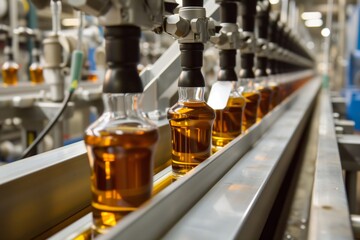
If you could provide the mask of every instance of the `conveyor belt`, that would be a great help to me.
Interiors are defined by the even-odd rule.
[[[163,238],[172,239],[182,239],[191,237],[191,239],[232,239],[238,237],[245,237],[249,239],[255,239],[260,236],[262,227],[272,206],[283,177],[314,103],[321,82],[317,79],[310,82],[300,90],[284,102],[245,135],[239,137],[233,141],[224,149],[216,153],[205,162],[201,164],[191,173],[168,187],[156,196],[143,208],[126,218],[111,231],[98,239],[140,239],[144,233],[143,229],[146,229],[146,239],[155,239]]]

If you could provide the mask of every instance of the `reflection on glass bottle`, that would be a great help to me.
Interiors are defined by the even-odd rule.
[[[172,107],[168,110],[168,117],[171,129],[172,143],[172,166],[174,178],[176,179],[182,176],[195,167],[200,163],[208,158],[211,154],[211,133],[213,124],[215,117],[215,112],[204,100],[204,87],[179,87],[179,101]]]
[[[270,105],[272,101],[273,93],[271,88],[268,84],[267,82],[268,78],[266,77],[261,77],[260,79],[259,77],[256,86],[257,89],[260,93],[260,98],[261,98],[258,109],[257,117],[257,121],[261,121],[261,120],[270,110]]]
[[[154,148],[158,139],[158,132],[156,126],[143,117],[138,107],[140,94],[119,94],[105,93],[104,100],[106,110],[102,116],[85,131],[85,141],[87,148],[91,169],[91,186],[93,198],[92,204],[93,210],[93,219],[96,230],[101,233],[106,231],[106,229],[113,226],[122,218],[129,213],[135,210],[143,203],[151,197],[153,181],[153,162]]]
[[[216,152],[242,133],[242,129],[243,113],[245,105],[245,98],[237,91],[236,87],[236,82],[232,82],[233,84],[233,88],[230,94],[227,104],[225,108],[220,110],[215,110],[216,116],[213,127],[212,138],[213,152]]]
[[[244,111],[242,127],[242,130],[245,131],[252,126],[252,125],[256,123],[257,117],[257,112],[260,101],[260,95],[259,91],[255,89],[253,81],[253,79],[241,79],[241,86],[239,87],[239,91],[241,92],[245,99],[246,103]]]

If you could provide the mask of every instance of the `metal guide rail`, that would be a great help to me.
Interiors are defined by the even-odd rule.
[[[351,228],[349,211],[347,201],[344,184],[338,145],[337,141],[329,92],[324,90],[320,97],[320,117],[319,130],[318,151],[315,169],[314,184],[312,192],[312,199],[310,213],[310,217],[308,239],[353,239],[353,233]]]

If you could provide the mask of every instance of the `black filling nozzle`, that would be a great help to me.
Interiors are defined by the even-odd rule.
[[[203,64],[203,53],[204,47],[202,43],[180,43],[181,58],[181,62],[182,72],[181,72],[178,84],[179,87],[204,87],[205,83],[204,78],[201,72],[201,68]]]
[[[255,76],[260,77],[264,77],[268,76],[267,68],[268,66],[268,58],[266,57],[256,57],[256,63]]]
[[[254,33],[255,20],[256,10],[257,0],[242,0],[240,6],[240,14],[242,18],[242,30],[245,32],[249,32]],[[241,53],[240,56],[241,60],[240,64],[241,68],[240,73],[240,78],[254,78],[254,74],[253,70],[254,64],[254,53],[250,53],[246,52],[247,53]]]
[[[269,21],[270,15],[269,17],[270,11],[270,5],[268,1],[259,1],[259,3],[264,4],[264,9],[259,9],[256,14],[256,22],[255,20],[256,25],[255,32],[257,37],[260,38],[264,39],[268,39],[269,34]]]
[[[139,27],[131,25],[122,25],[118,26],[109,26],[105,27],[106,53],[106,57],[108,68],[103,85],[103,93],[143,93],[143,85],[138,73],[137,66],[140,60],[140,48],[139,44],[141,32]]]
[[[194,42],[190,43],[180,43],[181,61],[181,65],[182,71],[179,78],[178,85],[180,87],[205,87],[205,81],[203,76],[201,72],[201,68],[203,64],[203,53],[204,47],[203,43],[197,43]],[[203,7],[203,0],[183,0],[182,7]]]
[[[236,65],[236,49],[224,49],[219,51],[220,59],[220,70],[218,74],[218,80],[221,81],[237,81],[238,78],[234,69]],[[220,4],[220,17],[221,23],[231,23],[236,24],[237,20],[237,3],[233,2],[229,2],[225,1]]]
[[[39,40],[35,39],[34,38],[34,43],[32,55],[33,62],[40,62],[40,56],[39,52],[40,50],[40,46],[41,44]]]
[[[240,6],[240,14],[242,18],[242,30],[248,32],[254,32],[255,19],[256,9],[257,0],[242,0]]]
[[[241,66],[240,75],[239,73],[240,78],[254,78],[255,76],[253,71],[254,61],[254,54],[252,53],[248,53],[246,54],[242,54],[240,55],[241,61],[240,66],[241,64]]]
[[[223,23],[236,23],[237,21],[237,10],[238,6],[236,2],[230,2],[226,1],[220,3],[220,22]]]
[[[236,50],[234,49],[230,49],[228,50],[222,50],[219,52],[220,56],[220,70],[218,76],[218,80],[221,81],[237,81],[237,76],[235,70],[234,71],[236,64]]]
[[[271,19],[270,17],[269,24],[269,31],[268,35],[269,37],[269,41],[273,43],[278,44],[278,26],[277,22],[279,21],[279,14],[274,14]],[[269,59],[268,62],[268,64],[269,74],[274,75],[279,73],[279,63],[277,60],[273,59]]]
[[[8,61],[14,61],[14,58],[12,50],[12,37],[8,35],[6,37],[6,45],[7,51],[5,53],[6,57]]]
[[[183,0],[182,2],[182,6],[185,7],[203,7],[203,2],[205,1],[201,0]]]
[[[257,39],[263,39],[268,40],[269,36],[269,20],[270,6],[269,2],[267,0],[263,1],[259,1],[259,4],[263,4],[263,6],[259,6],[259,11],[257,11],[256,18],[256,23],[255,34]],[[258,77],[263,77],[268,76],[267,70],[267,66],[268,58],[265,56],[257,56],[256,59],[256,66],[255,75]],[[265,7],[262,10],[261,7]]]

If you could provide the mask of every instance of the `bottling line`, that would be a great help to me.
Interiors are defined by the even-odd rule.
[[[322,75],[315,67],[319,60],[300,31],[302,23],[294,21],[296,2],[281,0],[281,9],[274,9],[274,4],[267,0],[137,0],[53,0],[47,1],[33,0],[31,6],[40,9],[47,7],[52,19],[50,32],[35,28],[0,23],[0,36],[6,58],[2,66],[2,85],[0,89],[1,128],[0,157],[7,156],[6,164],[0,166],[0,238],[9,239],[288,239],[354,239],[360,237],[360,216],[357,211],[357,172],[360,168],[360,137],[356,132],[356,123],[347,117],[346,98],[338,91],[329,91],[333,77],[328,70]],[[17,62],[22,40],[32,46],[28,81],[23,81],[27,74],[21,74],[25,65]],[[60,29],[63,6],[76,12],[77,27],[69,30]],[[74,137],[75,132],[81,132],[81,140],[64,146],[65,139]],[[17,129],[6,130],[7,119],[19,121]],[[8,142],[13,133],[18,141]],[[16,8],[9,0],[12,15]],[[80,120],[72,120],[77,113]]]

